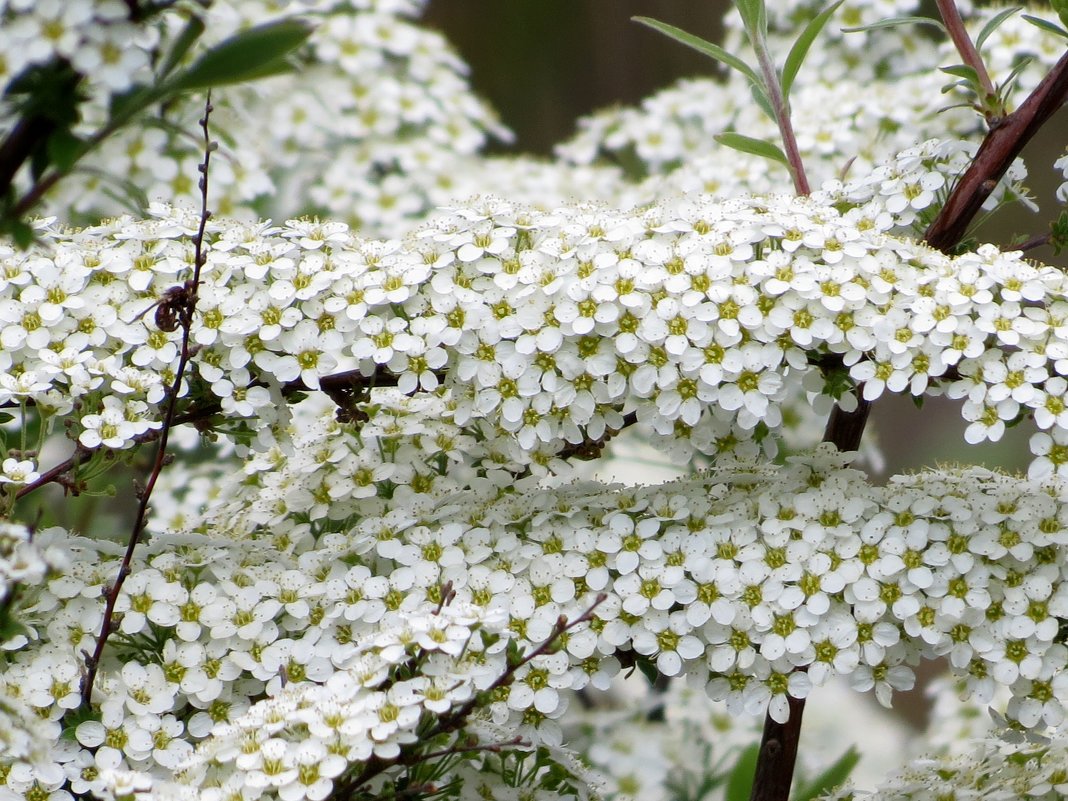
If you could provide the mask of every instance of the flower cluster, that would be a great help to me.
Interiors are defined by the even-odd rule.
[[[31,538],[30,532],[26,526],[0,519],[0,631],[4,632],[5,641],[0,644],[4,650],[11,650],[27,643],[11,613],[21,586],[33,587],[42,583],[49,571],[65,567],[66,561],[57,549],[42,550]],[[0,692],[0,753],[8,760],[16,759],[45,764],[50,759],[49,750],[53,744],[55,732],[44,730],[29,706],[16,696]]]
[[[268,700],[258,702],[231,722],[218,724],[192,757],[182,764],[181,785],[197,791],[188,797],[225,796],[228,788],[260,788],[288,801],[325,798],[337,783],[360,789],[366,778],[344,775],[350,766],[397,759],[403,747],[415,745],[442,747],[465,722],[464,706],[472,707],[476,693],[490,690],[501,676],[508,675],[507,641],[501,638],[504,617],[449,605],[425,613],[417,612],[331,655],[333,672],[320,685],[307,680],[322,677],[303,674]],[[476,741],[464,743],[467,752],[475,752]],[[376,776],[376,787],[386,777]]]
[[[1068,740],[1062,730],[1047,740],[1006,742],[1003,737],[991,736],[974,742],[969,753],[958,756],[928,757],[918,758],[883,782],[874,791],[863,791],[847,786],[825,797],[830,801],[925,801],[932,798],[1025,798],[1040,801],[1056,801],[1068,794]]]
[[[0,603],[4,602],[9,594],[15,591],[16,585],[20,584],[35,585],[43,580],[49,568],[50,563],[54,564],[61,559],[61,555],[54,553],[44,554],[30,538],[30,533],[26,526],[3,519],[0,523]]]
[[[302,17],[314,25],[297,73],[259,81],[252,87],[229,87],[215,95],[212,124],[225,148],[212,167],[213,203],[223,213],[252,219],[265,215],[289,216],[324,211],[366,231],[396,235],[438,203],[455,198],[447,179],[492,137],[505,139],[510,135],[469,88],[465,66],[440,34],[415,24],[424,2],[312,0],[293,4],[220,0],[197,12],[204,18],[206,33],[187,59],[241,30],[276,19]],[[49,209],[65,220],[94,220],[133,208],[143,213],[145,199],[187,204],[199,200],[195,169],[200,157],[197,143],[183,134],[194,127],[204,105],[199,97],[186,97],[168,105],[166,125],[149,118],[113,135],[86,160],[86,169],[69,183],[62,199],[56,198]],[[186,17],[172,11],[159,14],[150,25],[142,24],[137,37],[119,32],[156,54],[165,53],[182,35]],[[14,29],[36,33],[29,21],[57,14],[80,16],[73,30],[88,22],[93,3],[48,3],[16,13]],[[78,132],[88,134],[106,118],[108,91],[94,99]],[[149,64],[143,47],[122,47],[114,69],[129,67],[130,58]],[[124,19],[128,11],[124,3],[113,2]],[[30,48],[16,47],[11,52],[32,52]],[[84,70],[95,79],[100,71]]]
[[[857,384],[868,401],[887,391],[962,397],[968,441],[995,440],[1022,414],[1033,414],[1040,429],[1037,475],[1066,468],[1060,444],[1068,337],[1064,324],[1065,273],[986,246],[953,258],[884,231],[932,201],[941,179],[918,152],[902,157],[922,170],[918,181],[901,180],[902,170],[876,174],[861,189],[877,199],[840,211],[854,193],[847,184],[821,198],[755,197],[721,203],[686,199],[625,213],[590,206],[539,212],[488,199],[457,210],[406,242],[357,240],[341,223],[288,222],[284,227],[215,222],[193,330],[195,378],[184,387],[194,407],[211,402],[227,417],[270,423],[278,418],[281,392],[318,386],[331,375],[354,369],[373,385],[388,377],[405,394],[448,387],[450,415],[463,428],[483,420],[513,436],[526,458],[540,448],[554,453],[621,428],[630,414],[670,439],[686,436],[704,454],[733,449],[781,423],[781,405],[792,387],[820,394],[836,372]],[[152,310],[169,285],[187,276],[193,254],[185,240],[198,222],[192,213],[163,209],[157,219],[138,223],[125,218],[82,231],[47,230],[40,248],[3,254],[0,342],[4,345],[0,402],[29,401],[43,414],[69,414],[78,403],[76,435],[84,448],[126,448],[158,429],[166,382],[177,364],[179,331],[159,330]]]
[[[532,743],[558,744],[569,690],[605,686],[624,660],[646,661],[665,676],[683,675],[736,713],[760,713],[769,701],[775,718],[785,717],[787,694],[802,698],[835,675],[888,703],[893,690],[910,687],[916,660],[945,655],[981,702],[1002,685],[1010,690],[1009,716],[1026,726],[1058,725],[1063,719],[1068,656],[1057,622],[1068,615],[1068,500],[1062,483],[1032,483],[975,469],[898,478],[885,488],[871,485],[830,448],[777,468],[743,462],[655,488],[622,489],[584,483],[554,487],[488,487],[424,499],[399,493],[395,507],[383,498],[390,478],[374,481],[380,513],[330,518],[310,483],[299,493],[296,475],[331,484],[343,509],[346,493],[360,493],[360,481],[331,472],[329,453],[339,431],[320,427],[318,444],[304,439],[292,461],[275,453],[273,470],[292,475],[283,504],[274,481],[234,486],[231,502],[251,510],[245,521],[232,521],[229,503],[221,502],[202,513],[214,537],[164,533],[139,552],[118,603],[118,627],[93,699],[101,717],[76,728],[77,747],[53,751],[54,766],[17,774],[29,782],[95,786],[117,769],[166,776],[199,755],[216,766],[233,764],[257,794],[273,786],[262,769],[224,745],[234,738],[280,760],[310,758],[317,781],[338,775],[331,753],[359,766],[356,752],[292,748],[281,741],[315,727],[327,743],[342,711],[429,704],[438,694],[456,706],[503,675],[505,642],[526,650],[550,638],[561,616],[575,620],[603,593],[590,625],[562,634],[558,649],[525,663],[484,699],[481,715]],[[71,566],[25,596],[19,613],[36,645],[14,651],[2,677],[4,694],[31,708],[56,739],[64,716],[78,707],[79,654],[91,647],[120,553],[115,546],[47,531],[37,538],[71,552]],[[345,726],[346,742],[366,756],[402,746],[409,722],[375,737],[377,723]],[[399,685],[373,677],[410,657],[413,646],[427,650],[418,690],[398,698]],[[507,635],[494,646],[469,634],[474,621]],[[445,586],[455,590],[454,611],[427,618],[442,603]],[[221,774],[192,770],[189,781],[212,783]],[[287,763],[277,781],[291,782],[300,765]],[[460,683],[454,668],[430,669],[440,659],[471,676]],[[243,529],[240,540],[226,537],[231,524]],[[323,477],[305,467],[321,457]],[[359,664],[368,682],[352,684]],[[290,788],[310,795],[309,780]]]
[[[134,83],[150,77],[149,66],[160,37],[154,28],[132,21],[130,6],[120,0],[12,0],[0,5],[0,87],[6,92],[17,77],[27,69],[65,61],[75,70],[92,75],[97,89],[113,92],[125,91]]]
[[[321,21],[303,56],[309,69],[220,100],[218,121],[243,151],[210,175],[224,189],[215,219],[157,203],[146,220],[123,216],[80,230],[40,220],[32,249],[0,246],[0,403],[23,433],[0,463],[1,514],[51,478],[77,489],[124,450],[157,440],[173,385],[179,421],[218,435],[211,462],[169,472],[157,487],[149,533],[81,535],[0,522],[0,799],[64,801],[82,797],[272,801],[438,793],[449,801],[597,798],[597,778],[562,749],[566,733],[606,772],[609,795],[657,798],[674,767],[661,749],[629,776],[597,723],[568,733],[564,716],[577,693],[608,688],[625,668],[681,679],[661,700],[681,736],[707,740],[709,721],[679,714],[691,692],[723,703],[728,713],[789,718],[790,703],[835,679],[888,705],[922,659],[947,659],[965,694],[984,704],[1001,694],[1016,730],[1064,726],[1068,692],[1068,277],[988,245],[950,257],[915,240],[975,150],[959,138],[913,143],[934,117],[941,76],[916,69],[947,54],[931,41],[881,30],[837,36],[818,50],[790,96],[802,150],[819,190],[809,197],[778,196],[776,167],[731,153],[700,156],[712,134],[731,129],[773,139],[741,81],[689,83],[616,115],[596,117],[566,150],[572,165],[475,158],[488,136],[504,133],[467,87],[463,65],[440,37],[411,23],[421,0],[319,0],[288,6]],[[885,392],[959,399],[969,442],[993,439],[1027,416],[1037,424],[1028,479],[973,468],[939,469],[874,485],[830,444],[770,461],[779,440],[797,450],[791,421],[876,400]],[[873,798],[921,797],[1000,782],[1011,795],[1064,794],[1064,736],[1047,743],[916,764]],[[87,70],[96,29],[131,34],[122,3],[3,1],[1,41],[21,42],[35,19],[57,36],[47,48],[18,54],[29,65],[60,56]],[[570,457],[591,458],[629,426],[650,430],[670,452],[701,455],[712,468],[659,486],[623,487],[568,480]],[[196,154],[167,126],[150,125],[108,143],[91,166],[171,200],[193,196]],[[168,5],[116,63],[134,76],[175,41],[179,16]],[[265,211],[272,186],[346,221],[237,222]],[[194,234],[208,224],[190,331],[168,324],[170,296],[192,276]],[[207,37],[216,42],[277,3],[217,1]],[[455,203],[417,231],[408,227],[441,200],[494,182],[515,197]],[[909,11],[911,0],[843,4],[848,25]],[[73,214],[101,214],[114,188],[88,179]],[[39,464],[58,422],[76,450],[65,465]],[[112,628],[92,686],[82,684],[113,599]],[[939,132],[967,137],[977,124],[965,111],[938,117]],[[773,45],[805,5],[790,1],[771,14]],[[1010,19],[990,41],[1037,40],[1039,30]],[[600,161],[636,155],[644,182]],[[613,206],[555,201],[571,193],[612,198]],[[1021,192],[1016,166],[991,201]],[[185,333],[192,357],[181,382],[175,380]],[[125,87],[102,66],[100,95]],[[192,426],[178,427],[173,443],[191,447]],[[401,238],[363,239],[349,225]]]
[[[1059,577],[1062,519],[1059,483],[1029,485],[982,471],[897,479],[886,489],[869,488],[855,471],[840,471],[827,480],[813,475],[837,459],[824,454],[823,468],[797,466],[762,480],[743,472],[726,474],[740,486],[724,495],[705,479],[600,500],[590,485],[539,493],[545,513],[525,495],[514,519],[500,500],[484,513],[493,521],[529,532],[544,553],[522,560],[508,556],[506,572],[530,571],[529,587],[487,576],[485,603],[506,590],[531,599],[511,608],[535,612],[538,632],[588,592],[611,591],[599,615],[607,619],[598,648],[605,654],[625,646],[654,658],[661,673],[679,675],[695,658],[725,676],[722,686],[713,677],[710,689],[754,710],[767,697],[765,688],[732,675],[740,673],[785,687],[791,667],[805,664],[808,678],[793,673],[791,694],[803,694],[802,682],[821,683],[832,674],[848,674],[857,688],[874,688],[885,703],[892,688],[911,684],[910,662],[920,655],[950,655],[957,669],[968,672],[970,689],[988,700],[996,684],[1013,685],[1017,696],[1009,712],[1029,725],[1058,722],[1058,707],[1040,699],[1061,679],[1065,653],[1056,628],[1068,599]],[[475,558],[464,528],[488,536],[493,527],[467,504],[455,508],[463,522],[446,519],[427,531],[426,514],[406,535],[401,514],[394,510],[361,521],[357,528],[376,538],[378,556],[395,559],[428,582],[449,579],[462,588]],[[254,496],[238,498],[210,513],[246,533],[256,521],[277,535],[283,519],[236,515],[238,506],[258,507]],[[322,546],[345,549],[347,534],[323,534]],[[310,502],[287,509],[295,519],[318,516]],[[278,497],[278,481],[266,481],[263,496]],[[833,634],[803,631],[809,626],[831,626]],[[434,517],[453,507],[438,500]],[[496,560],[506,548],[495,538]],[[1028,569],[1035,558],[1049,568]]]

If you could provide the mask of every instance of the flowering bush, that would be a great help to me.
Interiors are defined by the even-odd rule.
[[[972,704],[1002,703],[1004,731],[914,762],[867,798],[927,798],[953,787],[1052,798],[1064,793],[1068,649],[1068,277],[1022,255],[1036,244],[1064,245],[1064,215],[1039,238],[999,247],[965,239],[974,214],[1028,198],[1021,147],[1068,95],[1062,31],[1056,19],[977,10],[966,28],[952,2],[939,2],[948,43],[886,20],[912,3],[849,2],[828,8],[738,0],[725,51],[647,20],[735,69],[727,81],[686,81],[633,108],[591,116],[553,162],[479,156],[488,137],[507,135],[465,83],[465,67],[440,36],[418,26],[419,2],[196,3],[12,2],[0,6],[3,65],[0,242],[0,485],[0,799],[132,798],[228,799],[705,797],[787,797],[805,698],[836,679],[889,705],[894,691],[912,688],[920,660],[944,659]],[[973,467],[941,468],[874,483],[855,465],[869,407],[886,393],[958,399],[969,443],[1000,439],[1008,426],[1034,421],[1027,477]],[[659,486],[607,486],[575,468],[610,451],[623,430],[635,430],[691,470]],[[32,504],[51,483],[76,496],[124,479],[123,467],[148,471],[130,523],[118,513],[74,526]],[[838,762],[802,755],[796,797],[808,799],[841,783],[855,759],[849,751]],[[623,714],[586,709],[634,668],[651,677],[652,691]],[[767,714],[762,745],[746,747],[749,728],[709,709],[710,698],[733,716]],[[640,767],[623,762],[630,735],[649,739]],[[748,38],[759,68],[739,60]],[[195,91],[224,85],[206,106]]]

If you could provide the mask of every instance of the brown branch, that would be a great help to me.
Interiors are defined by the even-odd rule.
[[[576,458],[582,460],[590,460],[600,457],[606,445],[624,429],[637,424],[637,415],[634,411],[623,416],[623,422],[620,429],[608,428],[600,438],[595,440],[586,440],[575,444],[569,443],[556,454],[560,459]]]
[[[1064,103],[1068,93],[1068,53],[1066,53],[1019,108],[990,130],[971,164],[954,188],[947,201],[923,237],[931,247],[950,254],[964,237],[969,225],[1012,162],[1041,127]],[[804,699],[789,698],[790,718],[781,725],[767,716],[750,801],[787,801],[795,764],[804,704]],[[836,404],[827,425],[823,441],[833,443],[841,451],[855,451],[859,447],[871,404],[858,397],[858,408],[852,412],[845,412]]]
[[[800,738],[805,701],[788,695],[789,718],[783,723],[776,722],[769,713],[766,717],[750,801],[786,801],[789,797]],[[872,403],[862,398],[862,387],[857,387],[857,408],[849,413],[836,404],[827,423],[823,441],[833,443],[840,452],[854,452],[859,448]]]
[[[949,253],[964,237],[969,225],[1014,160],[1042,126],[1064,103],[1068,93],[1068,52],[1066,52],[1021,106],[989,131],[968,169],[959,180],[936,218],[923,236],[931,247]]]
[[[46,108],[44,113],[29,113],[21,118],[0,145],[0,196],[6,195],[13,183],[16,175],[22,166],[58,127],[58,121],[48,115]],[[70,74],[64,75],[64,82],[60,91],[64,93],[73,93],[83,78],[81,74],[74,72],[66,60],[56,60],[36,69],[55,69]],[[13,212],[16,218],[22,214],[21,208],[15,208]]]
[[[1006,246],[1003,250],[1014,250],[1024,252],[1049,244],[1053,238],[1052,232],[1035,236],[1019,244]]]
[[[55,130],[56,125],[54,121],[41,116],[21,118],[0,146],[0,193],[6,192],[19,169],[30,156],[35,148]]]

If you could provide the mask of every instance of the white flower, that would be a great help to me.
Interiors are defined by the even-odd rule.
[[[20,460],[10,457],[5,459],[0,467],[0,483],[23,484],[32,484],[41,476],[36,470],[36,464],[31,460]]]

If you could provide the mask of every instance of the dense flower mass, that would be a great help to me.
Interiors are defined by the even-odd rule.
[[[712,454],[742,446],[781,424],[781,405],[792,386],[821,394],[837,375],[852,381],[867,401],[887,391],[960,397],[969,441],[996,440],[1020,414],[1032,414],[1043,431],[1034,440],[1036,477],[1067,469],[1061,439],[1067,341],[1064,273],[988,247],[952,258],[908,239],[884,233],[930,203],[945,178],[921,150],[910,157],[923,174],[913,183],[881,170],[857,185],[830,184],[822,198],[756,197],[731,201],[681,200],[624,213],[594,206],[539,212],[490,199],[457,210],[405,242],[358,240],[343,224],[294,221],[281,226],[215,223],[192,334],[196,374],[184,387],[194,409],[211,402],[224,417],[270,423],[280,394],[298,387],[315,389],[336,374],[356,370],[366,384],[388,379],[404,393],[449,389],[449,414],[461,427],[480,419],[514,437],[526,462],[620,429],[631,414],[667,438],[685,434],[697,450]],[[32,402],[43,415],[68,415],[78,402],[78,440],[84,448],[128,448],[160,426],[158,407],[179,357],[179,331],[160,330],[156,317],[165,289],[188,276],[192,254],[187,238],[197,225],[194,214],[161,208],[157,219],[138,223],[124,218],[86,230],[46,229],[42,247],[5,254],[0,315],[5,372],[0,402]]]
[[[1059,733],[1048,741],[1028,742],[1009,742],[994,736],[973,742],[970,752],[959,756],[925,757],[914,760],[873,790],[860,790],[847,786],[827,796],[828,801],[917,801],[935,798],[1026,798],[1038,801],[1056,801],[1068,795],[1068,738]]]
[[[305,0],[283,3],[215,1],[204,5],[164,3],[135,15],[129,3],[118,0],[51,0],[0,4],[0,87],[14,82],[24,69],[51,64],[61,58],[84,77],[76,80],[91,97],[73,134],[89,138],[105,127],[114,97],[134,84],[150,86],[161,63],[187,32],[190,14],[204,20],[204,36],[181,61],[187,63],[239,31],[281,19],[303,19],[315,28],[300,54],[302,71],[216,94],[214,126],[224,132],[222,154],[213,167],[214,204],[221,212],[246,217],[324,212],[373,232],[395,233],[457,195],[450,177],[492,138],[507,139],[509,134],[467,84],[466,66],[440,34],[416,23],[423,0]],[[133,209],[143,211],[148,201],[191,203],[199,199],[195,167],[200,157],[198,143],[186,136],[203,110],[200,98],[181,98],[105,140],[50,208],[65,219],[92,220]],[[0,99],[0,132],[15,124],[12,104]],[[328,169],[340,160],[346,169]]]
[[[976,469],[918,475],[875,488],[830,448],[776,468],[741,462],[660,487],[625,489],[582,483],[551,488],[469,490],[420,501],[415,487],[381,500],[388,478],[377,481],[379,514],[344,514],[361,494],[353,460],[326,456],[339,433],[325,412],[288,460],[279,454],[257,483],[236,482],[200,522],[213,536],[161,534],[141,552],[120,599],[120,634],[96,693],[103,718],[77,727],[78,747],[53,756],[64,771],[134,769],[154,774],[186,765],[192,786],[236,782],[263,789],[293,783],[299,764],[327,784],[355,760],[391,754],[418,722],[461,704],[504,674],[508,640],[528,651],[549,637],[561,616],[574,619],[594,607],[592,624],[569,631],[560,649],[526,662],[486,700],[486,719],[535,743],[558,745],[568,690],[606,686],[624,653],[649,662],[667,676],[683,675],[736,712],[760,712],[769,701],[775,717],[786,715],[786,693],[800,697],[837,675],[888,704],[892,691],[912,685],[912,668],[921,657],[947,656],[979,701],[988,701],[997,686],[1010,689],[1009,714],[1025,726],[1058,725],[1063,720],[1068,651],[1058,638],[1059,620],[1068,615],[1065,561],[1068,502],[1062,483],[1030,483]],[[21,615],[38,647],[16,652],[4,675],[5,689],[50,722],[76,706],[79,653],[100,619],[103,595],[120,558],[117,548],[50,530],[37,538],[72,553],[71,566],[25,597]],[[416,653],[420,677],[383,683],[386,673]],[[274,780],[260,783],[261,762],[232,754],[239,751],[281,761]],[[335,488],[336,506],[317,506],[313,477]],[[371,429],[365,441],[388,452],[391,438]],[[310,474],[306,466],[322,457],[325,473]],[[284,745],[293,738],[330,747]],[[473,624],[495,637],[472,638]],[[446,586],[457,595],[441,610]],[[252,706],[248,699],[265,693],[271,699]]]
[[[0,782],[0,800],[294,801],[382,796],[449,801],[585,801],[708,797],[745,758],[746,714],[787,722],[792,703],[833,681],[889,703],[923,660],[944,659],[972,705],[1000,704],[1013,733],[961,749],[962,721],[930,738],[940,753],[912,764],[874,793],[842,789],[838,798],[1058,797],[1066,792],[1068,670],[1068,276],[1015,252],[969,243],[950,256],[921,242],[976,150],[983,123],[938,69],[959,56],[922,29],[867,25],[916,10],[913,0],[847,0],[798,75],[788,100],[801,154],[816,192],[785,195],[787,171],[775,162],[709,145],[725,131],[778,140],[741,76],[683,81],[641,104],[589,117],[553,161],[479,156],[488,139],[508,135],[468,87],[465,66],[440,35],[416,24],[424,0],[172,3],[0,0],[0,130],[7,150],[23,77],[54,69],[78,86],[77,109],[44,156],[95,136],[123,91],[156,80],[172,52],[179,70],[230,35],[271,18],[313,19],[316,28],[293,60],[302,70],[213,96],[214,111],[184,96],[103,141],[63,187],[27,249],[0,242]],[[815,442],[831,407],[850,412],[889,393],[957,400],[969,443],[1000,439],[1009,426],[1034,421],[1028,477],[957,466],[870,482],[849,454]],[[53,511],[27,512],[40,489],[54,482],[73,495],[105,492],[100,476],[163,438],[188,458],[127,493],[150,503],[146,531],[101,515],[84,531]],[[1008,109],[1057,61],[1064,42],[1016,15],[977,10],[970,25]],[[691,468],[688,475],[656,486],[623,486],[579,478],[571,460],[599,457],[626,428],[638,431]],[[769,47],[780,61],[819,3],[791,0],[768,7]],[[603,716],[596,701],[637,671],[658,678],[640,704]],[[993,188],[986,209],[1026,196],[1019,159]],[[198,162],[211,179],[210,218],[196,211]],[[205,137],[223,140],[219,159],[188,134],[201,113]],[[14,174],[13,198],[40,177],[28,166]],[[207,27],[186,54],[179,45],[201,19]],[[728,47],[743,52],[741,28],[729,23]]]

